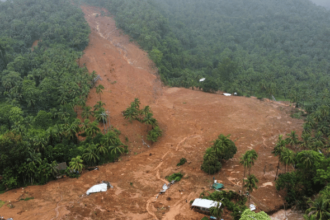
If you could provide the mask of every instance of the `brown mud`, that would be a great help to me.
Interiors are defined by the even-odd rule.
[[[84,6],[82,9],[91,28],[90,42],[79,62],[81,66],[85,64],[90,72],[95,71],[103,78],[98,83],[106,87],[100,97],[93,88],[86,103],[91,106],[101,99],[106,104],[105,108],[111,113],[111,125],[122,131],[121,139],[124,143],[128,137],[129,154],[122,156],[118,162],[100,166],[100,169],[84,173],[79,179],[65,178],[47,183],[46,185],[15,189],[0,195],[0,200],[12,202],[13,208],[4,205],[0,210],[0,216],[22,220],[33,219],[57,220],[62,219],[168,219],[201,219],[204,215],[190,209],[190,201],[198,197],[205,190],[209,190],[213,177],[225,185],[225,189],[240,190],[243,176],[243,168],[239,163],[239,158],[246,150],[255,149],[260,156],[251,171],[259,178],[258,190],[253,191],[251,201],[255,203],[260,211],[273,212],[283,206],[283,195],[277,193],[274,182],[278,159],[270,153],[279,134],[286,134],[295,129],[300,135],[303,121],[291,118],[289,114],[291,107],[272,102],[262,102],[255,98],[237,97],[229,97],[181,88],[169,88],[163,86],[156,74],[157,70],[148,57],[147,53],[142,50],[116,27],[113,18],[101,16],[98,8]],[[221,171],[213,176],[208,175],[200,169],[204,152],[221,133],[226,135],[231,134],[231,139],[235,141],[238,151],[234,158],[224,163]],[[142,144],[142,138],[146,141],[146,126],[137,122],[130,123],[124,119],[121,112],[127,108],[134,98],[139,98],[142,106],[149,105],[164,132],[158,142],[154,144],[149,143],[150,148]],[[164,183],[166,183],[165,177],[175,172],[181,172],[185,174],[183,179],[169,188],[166,193],[156,198]],[[109,181],[114,187],[106,192],[85,196],[87,189],[103,180]],[[183,156],[189,161],[184,165],[179,167],[175,166]],[[22,195],[34,196],[34,200],[18,201]],[[279,171],[284,172],[284,168]]]

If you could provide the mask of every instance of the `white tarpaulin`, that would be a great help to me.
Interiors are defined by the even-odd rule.
[[[205,81],[206,78],[203,78],[198,81],[201,82]]]
[[[256,210],[256,209],[255,205],[251,204],[250,205],[250,210],[252,211]]]
[[[88,195],[92,193],[102,192],[106,192],[107,190],[107,184],[105,183],[100,183],[102,184],[95,185],[88,190],[87,190],[86,194]]]
[[[210,209],[212,207],[217,207],[219,203],[221,207],[221,203],[215,201],[204,199],[196,198],[198,199],[195,199],[192,205],[193,206],[203,208]]]
[[[229,93],[223,93],[224,96],[231,96],[231,94]]]
[[[166,192],[166,191],[168,188],[169,187],[165,184],[164,183],[163,188],[160,192],[162,193]]]

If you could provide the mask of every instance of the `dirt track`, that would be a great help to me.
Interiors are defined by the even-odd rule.
[[[271,151],[279,134],[285,134],[294,129],[300,133],[303,121],[289,117],[290,107],[270,102],[262,102],[254,98],[236,97],[227,97],[217,94],[211,94],[186,89],[163,87],[155,74],[157,71],[145,52],[140,49],[117,29],[113,18],[98,16],[101,10],[91,7],[82,7],[86,19],[91,27],[90,43],[80,61],[80,65],[86,65],[90,72],[94,70],[103,78],[100,82],[105,88],[100,98],[106,103],[106,109],[111,112],[111,124],[122,131],[121,140],[127,137],[130,153],[118,162],[101,166],[99,171],[86,172],[78,179],[65,178],[42,186],[31,186],[10,191],[0,195],[1,200],[13,202],[14,208],[10,209],[6,206],[0,207],[0,214],[7,218],[11,217],[16,220],[33,219],[138,219],[201,219],[204,215],[191,211],[189,202],[198,197],[204,190],[208,190],[213,178],[200,170],[204,151],[219,134],[231,134],[231,139],[235,141],[238,151],[234,158],[223,165],[223,169],[214,177],[225,185],[226,189],[240,190],[244,170],[237,160],[247,149],[254,149],[259,153],[259,158],[252,170],[259,180],[259,189],[252,193],[253,199],[260,209],[266,211],[274,211],[283,204],[283,199],[276,191],[273,183],[278,159],[271,155]],[[130,123],[123,118],[121,113],[136,97],[140,99],[142,107],[149,104],[164,133],[163,137],[149,148],[142,144],[142,137],[146,139],[146,126],[136,122]],[[165,181],[165,176],[180,171],[186,175],[180,182],[173,185],[167,192],[155,199]],[[115,188],[103,193],[99,193],[88,196],[82,196],[88,188],[103,180],[111,181]],[[93,88],[87,102],[91,107],[100,99]],[[36,199],[28,201],[16,201],[23,193]],[[183,156],[189,162],[181,167],[175,166]]]

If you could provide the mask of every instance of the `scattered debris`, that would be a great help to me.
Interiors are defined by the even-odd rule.
[[[151,147],[145,142],[143,138],[142,137],[142,141],[143,145],[145,145],[149,148]]]
[[[249,207],[251,211],[252,211],[256,210],[256,206],[254,204],[250,204],[250,207]]]
[[[67,166],[66,162],[61,162],[63,163],[59,163],[56,167],[56,169],[60,171],[65,170],[66,170]]]
[[[107,187],[108,189],[112,189],[114,187],[110,184],[111,183],[107,181],[103,181],[101,182],[107,184]]]
[[[166,192],[170,187],[172,185],[175,183],[175,180],[173,180],[168,184],[164,184],[162,188],[162,191],[161,189],[159,193],[156,197],[157,200],[159,196],[159,195]]]
[[[224,96],[231,96],[231,94],[229,93],[223,93]]]
[[[100,169],[96,166],[94,167],[88,167],[87,170],[90,171],[94,170],[98,170]]]
[[[164,184],[161,191],[159,192],[161,193],[165,193],[169,187],[168,188],[167,184]]]

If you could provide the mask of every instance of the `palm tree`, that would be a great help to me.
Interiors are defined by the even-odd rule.
[[[294,152],[292,150],[285,148],[281,154],[281,161],[284,165],[285,163],[285,172],[287,172],[287,166],[291,164],[294,164],[295,156]]]
[[[145,114],[145,116],[143,120],[141,121],[147,125],[151,125],[153,130],[154,126],[157,126],[158,124],[156,119],[154,117],[153,119],[153,114],[149,112],[150,113]]]
[[[314,165],[315,159],[318,159],[316,158],[315,158],[313,152],[315,151],[303,151],[298,154],[298,162],[302,164],[306,170],[307,170]]]
[[[322,220],[326,220],[330,219],[330,200],[324,196],[318,196],[313,202],[310,198],[308,202],[310,206],[310,208],[306,210],[306,214],[308,218],[309,219]]]
[[[102,145],[109,146],[120,146],[124,145],[122,143],[115,132],[111,131],[107,132],[102,138]]]
[[[283,140],[283,135],[279,135],[278,141],[277,142],[275,146],[273,151],[272,152],[275,156],[279,156],[278,164],[277,169],[275,180],[276,180],[278,173],[278,171],[280,167],[281,158],[281,154],[285,148],[286,144],[286,142],[287,141]]]
[[[100,86],[99,84],[96,88],[96,93],[99,94],[100,98],[101,101],[101,93],[103,93],[104,86],[100,84]]]
[[[216,156],[217,154],[219,160],[223,159],[225,152],[225,151],[230,148],[228,147],[232,145],[232,141],[229,139],[230,135],[224,136],[226,135],[220,134],[217,139],[213,142],[213,146],[212,147],[216,153]]]
[[[222,206],[220,202],[217,202],[217,206],[216,207],[212,207],[210,210],[210,214],[213,216],[218,218],[219,219],[221,218],[223,211]]]
[[[140,102],[138,98],[135,98],[133,103],[134,103],[135,108],[138,109],[139,109],[140,105]]]
[[[301,147],[305,149],[308,149],[310,145],[311,141],[311,135],[308,133],[303,133],[301,137],[302,137],[302,140]]]
[[[97,154],[97,150],[98,144],[90,144],[85,150],[84,155],[83,153],[82,158],[87,162],[92,163],[90,164],[94,164],[99,160],[99,156]]]
[[[128,119],[131,123],[132,121],[133,120],[138,119],[139,113],[137,109],[135,107],[133,102],[131,106],[132,107],[127,108],[124,112],[123,114],[125,119]]]
[[[94,106],[94,111],[96,111],[100,109],[104,106],[105,106],[105,103],[101,102],[103,101],[98,101]]]
[[[298,137],[298,136],[295,131],[291,131],[291,133],[287,134],[288,138],[286,139],[286,143],[291,146],[293,147],[298,146],[296,145],[300,143]]]
[[[242,184],[242,193],[244,189],[244,181],[246,173],[246,170],[248,167],[249,171],[249,176],[250,174],[251,168],[255,161],[258,157],[258,155],[255,150],[249,150],[251,151],[246,151],[246,153],[242,155],[242,157],[240,159],[240,165],[241,163],[244,167],[244,174]]]
[[[81,156],[77,156],[76,158],[72,158],[70,162],[69,163],[70,170],[75,170],[79,172],[80,173],[82,171],[83,167],[83,159],[82,161]]]
[[[75,121],[67,128],[66,132],[68,136],[72,139],[74,139],[75,138],[77,133],[79,133],[81,129],[80,127],[81,121],[79,119],[75,119]]]
[[[253,189],[258,189],[257,184],[259,182],[257,178],[253,175],[249,175],[245,181],[244,179],[245,184],[244,187],[246,187],[249,193],[249,203],[250,205],[250,200],[251,196],[250,195],[253,191]]]
[[[101,131],[99,127],[98,129],[98,124],[95,120],[94,122],[90,123],[88,128],[85,131],[87,136],[93,137],[98,133]]]
[[[91,112],[92,107],[88,106],[84,106],[86,107],[83,107],[82,116],[81,114],[82,118],[90,119],[88,118],[91,116],[93,116],[92,110]]]
[[[49,166],[50,171],[53,176],[56,177],[56,175],[58,172],[59,171],[57,167],[58,165],[59,164],[55,161],[51,162],[53,163],[48,164]]]
[[[97,149],[98,154],[101,155],[106,155],[108,152],[107,146],[106,148],[104,145],[99,145],[99,147]]]
[[[146,115],[144,116],[148,115],[148,113],[151,113],[150,107],[148,106],[144,106],[146,107],[142,110],[144,115]]]
[[[110,153],[116,155],[119,153],[122,153],[124,150],[125,149],[120,146],[110,146],[109,149],[110,149]]]

